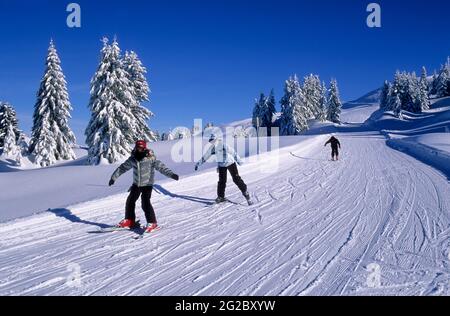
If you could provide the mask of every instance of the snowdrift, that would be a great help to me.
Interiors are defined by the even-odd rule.
[[[387,141],[387,145],[393,148],[406,153],[425,163],[426,163],[443,172],[448,178],[450,181],[450,134],[426,134],[421,136],[409,137],[398,139],[390,139]]]

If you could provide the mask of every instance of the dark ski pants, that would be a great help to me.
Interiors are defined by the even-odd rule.
[[[247,192],[247,186],[239,175],[238,169],[236,163],[228,167],[219,167],[219,172],[218,193],[218,197],[225,198],[225,193],[227,181],[227,174],[229,171],[231,175],[234,183],[236,184],[243,194]]]
[[[130,193],[127,200],[126,205],[126,212],[125,217],[126,219],[135,221],[136,219],[135,209],[137,200],[141,197],[142,208],[145,214],[146,219],[148,223],[157,223],[155,213],[153,208],[151,204],[151,197],[153,188],[152,186],[142,187],[138,187],[137,185],[133,185],[130,190]]]
[[[332,150],[332,156],[333,160],[335,156],[337,159],[339,156],[339,152],[338,147],[333,147]]]

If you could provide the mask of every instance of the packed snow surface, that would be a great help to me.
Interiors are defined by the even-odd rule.
[[[217,174],[212,164],[198,174],[192,172],[192,164],[168,164],[183,175],[180,182],[160,179],[152,199],[162,230],[135,241],[136,232],[97,233],[99,228],[115,224],[123,218],[123,211],[131,174],[125,175],[113,189],[104,186],[115,166],[85,167],[77,164],[37,170],[1,173],[2,212],[10,214],[9,207],[25,216],[33,204],[37,203],[36,211],[42,211],[45,204],[51,210],[0,223],[0,295],[22,294],[27,295],[450,295],[450,186],[445,174],[408,154],[387,146],[385,133],[362,124],[373,112],[367,110],[368,105],[359,107],[365,113],[358,113],[353,106],[351,117],[365,120],[334,128],[342,144],[341,161],[330,162],[330,149],[323,146],[330,135],[311,132],[306,136],[284,138],[281,151],[267,153],[258,161],[249,161],[239,169],[252,194],[256,205],[249,207],[230,179],[226,194],[233,203],[209,205],[216,196]],[[160,156],[167,158],[168,149],[160,148]],[[101,199],[90,200],[90,191]],[[138,216],[143,220],[143,213],[138,206]],[[435,137],[430,143],[443,142]],[[43,201],[36,199],[42,191]],[[7,190],[7,199],[2,193]],[[66,203],[64,207],[54,206]]]

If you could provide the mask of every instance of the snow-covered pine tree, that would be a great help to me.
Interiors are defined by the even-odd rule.
[[[253,127],[258,128],[263,126],[263,118],[265,110],[267,99],[263,92],[262,94],[261,92],[259,99],[255,99],[255,103],[253,111],[252,119],[252,123]]]
[[[43,167],[49,166],[53,164],[57,161],[56,153],[55,149],[57,145],[52,129],[52,125],[49,111],[45,111],[40,117],[39,128],[39,137],[34,138],[33,147],[32,152],[34,156],[34,162],[39,165]]]
[[[320,105],[322,94],[322,87],[321,82],[319,76],[312,74],[304,78],[303,93],[305,97],[306,106],[311,114],[311,117],[308,117],[308,119],[318,119],[320,115],[321,109]]]
[[[285,87],[285,94],[281,101],[282,112],[280,120],[281,134],[285,136],[294,135],[298,135],[303,131],[308,129],[308,124],[307,119],[310,115],[309,109],[305,106],[305,98],[297,76],[289,78],[286,82]]]
[[[436,86],[436,90],[437,97],[443,97],[450,96],[450,57],[449,57],[445,65],[442,66],[441,70],[437,79]]]
[[[174,140],[174,134],[173,136],[172,132],[164,132],[161,136],[161,140],[164,141],[170,141]]]
[[[390,104],[396,104],[395,96],[398,95],[402,105],[402,110],[417,113],[421,113],[421,105],[419,105],[418,98],[420,90],[419,80],[415,73],[410,73],[397,71],[395,77],[393,85],[393,93],[391,97]],[[390,106],[392,110],[395,109],[394,106]]]
[[[340,97],[337,80],[333,79],[331,82],[330,87],[328,101],[328,110],[327,119],[332,122],[335,123],[340,123],[340,116],[342,107],[342,103],[341,102]]]
[[[158,142],[161,141],[161,133],[160,135],[159,131],[154,131],[154,133],[156,140],[154,141]]]
[[[21,165],[22,154],[20,146],[17,144],[15,128],[12,122],[10,122],[9,127],[8,125],[6,135],[4,139],[4,144],[2,152],[2,158],[10,159],[14,160],[17,165]]]
[[[380,98],[380,109],[381,109],[385,111],[389,110],[389,93],[391,89],[391,84],[386,80],[384,83],[381,93]]]
[[[268,128],[269,136],[270,134],[270,129],[272,128],[273,124],[273,118],[276,113],[276,102],[274,93],[273,89],[272,89],[269,95],[266,99],[266,103],[264,108],[264,112],[262,118],[262,126]]]
[[[403,119],[402,110],[402,103],[399,94],[395,94],[395,96],[393,102],[392,109],[393,107],[393,112],[396,117],[400,119]]]
[[[75,136],[69,127],[68,122],[71,117],[69,112],[72,110],[67,89],[67,84],[61,67],[61,63],[52,39],[49,47],[46,62],[46,68],[37,96],[37,100],[34,111],[32,134],[29,150],[34,157],[35,161],[43,167],[49,166],[59,160],[71,160],[76,158],[72,146],[76,143]],[[50,141],[46,140],[53,139]]]
[[[147,70],[143,65],[137,54],[133,51],[129,52],[127,51],[123,59],[123,66],[127,73],[131,84],[131,90],[135,99],[137,102],[132,111],[136,119],[136,139],[143,139],[149,142],[154,142],[157,138],[154,132],[148,127],[147,121],[155,115],[152,112],[142,105],[143,102],[149,101],[150,88],[146,78]]]
[[[327,119],[327,102],[328,104],[327,95],[328,91],[325,82],[322,82],[321,88],[321,92],[319,104],[319,112],[317,118],[319,120],[324,123]]]
[[[17,142],[18,141],[21,133],[18,127],[18,122],[15,110],[9,103],[0,102],[0,148],[3,148],[5,139],[8,133],[8,129],[12,126]]]
[[[420,80],[422,85],[423,83],[425,87],[426,86],[428,96],[429,94],[431,89],[431,85],[428,79],[428,72],[425,66],[423,66],[422,69]]]
[[[425,67],[423,67],[421,77],[418,84],[418,92],[417,99],[418,107],[420,107],[420,111],[424,111],[429,109],[430,107],[429,94],[429,84],[428,79],[427,72]]]
[[[435,69],[433,76],[432,77],[432,78],[430,86],[430,97],[436,96],[437,94],[438,75],[438,74]]]
[[[129,154],[136,139],[136,119],[132,110],[138,103],[133,94],[132,85],[128,77],[128,74],[123,67],[120,48],[116,40],[109,46],[108,39],[104,37],[100,64],[91,82],[91,94],[89,106],[91,113],[91,119],[85,132],[86,138],[86,143],[89,147],[88,158],[88,164],[113,163],[118,162]]]
[[[422,111],[422,107],[425,106],[426,100],[419,100],[422,92],[421,93],[421,88],[420,81],[415,72],[414,72],[410,74],[407,74],[408,81],[407,92],[410,102],[410,108],[411,112],[416,113],[421,113]],[[427,92],[425,90],[425,99],[427,98],[426,96]]]

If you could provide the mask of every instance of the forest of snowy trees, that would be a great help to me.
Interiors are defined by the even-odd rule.
[[[136,140],[143,139],[149,142],[181,139],[199,135],[202,131],[180,128],[160,134],[150,129],[148,121],[154,114],[142,104],[149,101],[150,87],[147,80],[147,70],[135,52],[127,51],[123,54],[116,38],[111,42],[104,37],[98,68],[91,81],[89,108],[91,115],[85,134],[88,148],[88,163],[94,165],[105,163],[109,164],[118,162],[128,156]],[[49,46],[45,64],[45,69],[38,92],[34,110],[32,131],[29,140],[19,128],[16,112],[10,104],[0,102],[0,151],[1,157],[20,165],[24,157],[36,165],[43,167],[51,166],[59,161],[74,160],[76,157],[73,149],[76,143],[75,136],[69,126],[72,109],[66,80],[53,39]],[[273,90],[267,95],[263,93],[255,100],[252,116],[252,125],[256,128],[266,128],[270,137],[271,127],[279,127],[281,135],[298,135],[309,129],[309,124],[314,120],[339,124],[342,105],[337,81],[333,79],[327,87],[318,75],[311,74],[305,77],[302,82],[295,75],[286,80],[284,86],[284,94],[279,102],[281,106],[280,116],[277,115],[275,94]],[[385,81],[380,98],[380,107],[386,111],[392,111],[397,118],[402,118],[404,111],[418,113],[430,109],[430,99],[450,96],[450,58],[433,76],[429,76],[424,66],[420,77],[413,73],[397,71],[392,82]],[[245,130],[236,133],[236,137],[250,137]],[[211,127],[213,123],[208,123],[204,129]]]
[[[426,68],[424,66],[420,78],[414,72],[410,73],[397,71],[394,78],[393,82],[386,81],[383,86],[380,99],[380,108],[386,111],[392,111],[396,117],[403,118],[403,111],[418,113],[429,109],[430,105],[430,99],[435,98],[440,98],[450,96],[450,58],[448,58],[446,63],[440,69],[439,73],[435,73],[432,77],[428,77]]]
[[[141,104],[149,100],[150,88],[146,78],[147,71],[136,53],[132,51],[122,54],[116,39],[110,44],[105,38],[101,56],[101,62],[91,82],[91,96],[89,106],[91,113],[91,119],[86,130],[86,143],[89,148],[88,163],[97,164],[102,162],[115,163],[128,154],[137,139],[143,139],[149,142],[156,141],[160,137],[150,129],[147,122],[154,114]],[[13,107],[7,103],[0,102],[0,143],[1,157],[20,165],[25,155],[30,162],[42,167],[50,166],[59,161],[74,160],[76,157],[73,149],[76,143],[75,136],[69,126],[70,114],[73,109],[69,99],[66,79],[61,66],[61,62],[53,40],[51,40],[46,58],[44,74],[41,81],[34,107],[33,124],[31,132],[31,137],[28,141],[26,136],[19,130],[17,116]]]
[[[296,75],[291,77],[285,82],[284,95],[280,101],[281,107],[281,116],[275,125],[274,119],[276,112],[276,103],[273,90],[267,97],[262,93],[255,103],[252,120],[254,128],[266,127],[270,132],[270,128],[277,125],[280,129],[280,134],[285,136],[292,135],[297,135],[309,128],[308,123],[310,120],[329,121],[335,123],[340,123],[340,115],[342,106],[337,81],[333,79],[328,89],[318,76],[312,74],[305,77],[302,85]]]

